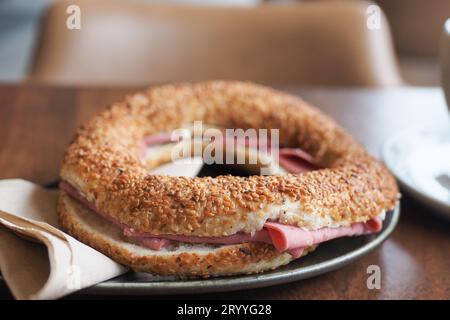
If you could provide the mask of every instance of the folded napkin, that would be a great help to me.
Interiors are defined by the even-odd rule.
[[[57,217],[56,206],[58,194],[58,190],[49,190],[27,181],[18,179],[0,180],[0,269],[2,276],[16,299],[55,299],[125,273],[128,269],[99,252],[61,231]],[[178,176],[196,176],[202,167],[201,161],[195,161],[188,163],[167,165],[157,168],[157,173]]]

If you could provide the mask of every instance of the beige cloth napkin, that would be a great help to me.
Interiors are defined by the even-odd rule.
[[[48,190],[25,180],[15,179],[11,180],[0,180],[0,270],[5,281],[16,299],[55,299],[122,274],[128,271],[125,267],[115,262],[101,253],[82,243],[60,230],[57,219],[56,207],[58,191]],[[173,164],[158,168],[157,174],[163,174],[183,176],[196,176],[200,170],[202,165],[197,161],[190,164],[178,165]]]

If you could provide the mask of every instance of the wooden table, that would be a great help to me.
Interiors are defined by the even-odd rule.
[[[440,218],[408,196],[402,198],[402,215],[398,226],[391,238],[380,248],[356,262],[339,270],[307,280],[267,288],[194,297],[201,298],[318,299],[382,299],[391,298],[450,299],[450,222]],[[76,127],[104,106],[118,99],[135,88],[98,89],[37,87],[0,85],[0,178],[24,178],[44,185],[58,180],[58,170],[64,149],[69,142]],[[440,90],[435,88],[357,89],[332,89],[283,87],[288,91],[301,95],[332,115],[360,140],[374,154],[378,156],[381,144],[391,134],[407,127],[418,125],[448,126],[448,117],[443,96]],[[369,290],[366,285],[368,265],[380,265],[382,273],[381,290]],[[0,298],[10,298],[9,292],[4,287],[0,292]]]

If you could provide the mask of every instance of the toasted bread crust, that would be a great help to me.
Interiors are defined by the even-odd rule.
[[[149,89],[127,97],[124,101],[113,104],[80,129],[66,152],[61,171],[61,178],[73,185],[100,211],[115,220],[140,231],[155,235],[162,234],[176,234],[202,236],[223,236],[241,232],[253,232],[261,229],[267,218],[276,219],[283,223],[309,228],[304,217],[329,218],[342,225],[366,221],[394,207],[397,201],[398,189],[395,180],[383,165],[367,153],[355,140],[330,118],[298,98],[264,87],[248,83],[215,81],[195,84],[168,85]],[[299,147],[311,154],[316,162],[326,168],[300,175],[239,177],[229,176],[198,178],[172,177],[149,175],[144,163],[140,160],[140,142],[144,137],[160,132],[178,128],[197,119],[207,123],[229,128],[280,128],[280,143],[286,146]],[[283,215],[286,203],[297,205],[297,209],[288,216]],[[79,238],[84,241],[90,236],[84,232]],[[260,245],[248,244],[256,249]]]
[[[60,223],[69,233],[85,243],[115,260],[131,268],[135,271],[139,271],[162,275],[175,275],[181,277],[203,277],[227,275],[256,273],[274,269],[288,263],[293,260],[291,254],[278,252],[273,246],[260,243],[248,243],[236,245],[226,245],[214,248],[198,250],[192,249],[162,253],[131,244],[121,237],[121,230],[109,224],[95,214],[84,207],[65,193],[61,192],[58,204]],[[311,246],[304,251],[303,256],[315,248]]]

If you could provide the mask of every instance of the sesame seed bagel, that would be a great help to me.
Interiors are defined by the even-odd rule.
[[[138,272],[147,272],[160,275],[176,275],[180,277],[202,277],[257,273],[278,268],[295,259],[290,254],[277,251],[273,246],[261,243],[248,243],[232,245],[214,246],[185,244],[174,250],[167,250],[155,251],[133,243],[123,237],[121,231],[110,224],[105,224],[102,219],[63,193],[59,199],[58,208],[62,225],[71,234],[97,250],[102,252],[116,261],[127,266]],[[315,245],[305,249],[301,256],[304,256],[315,249]]]
[[[310,230],[326,227],[349,226],[354,223],[367,221],[395,207],[398,195],[398,189],[395,180],[383,165],[366,152],[347,132],[322,112],[296,97],[255,84],[238,82],[213,81],[193,84],[168,85],[156,87],[128,96],[122,101],[113,104],[79,129],[73,141],[66,151],[61,170],[61,179],[71,185],[106,218],[143,233],[154,235],[179,235],[205,237],[220,237],[243,233],[252,234],[263,228],[265,222],[269,220]],[[305,150],[322,169],[300,174],[240,177],[228,176],[194,178],[161,176],[149,174],[149,166],[140,158],[141,142],[145,137],[179,128],[195,121],[200,121],[222,128],[280,129],[280,145]],[[156,266],[163,261],[161,257],[135,260],[127,259],[107,242],[92,234],[75,216],[74,206],[62,191],[59,212],[63,226],[76,237],[135,269],[166,274]],[[238,249],[242,246],[268,253],[266,244],[247,244],[219,247],[220,255],[233,253],[235,260],[245,259]],[[229,270],[225,268],[215,273],[201,267],[194,267],[194,263],[178,270],[175,266],[171,274],[229,274]],[[254,272],[288,263],[287,253],[279,253],[268,259],[274,262],[264,267],[248,267],[244,272]]]

